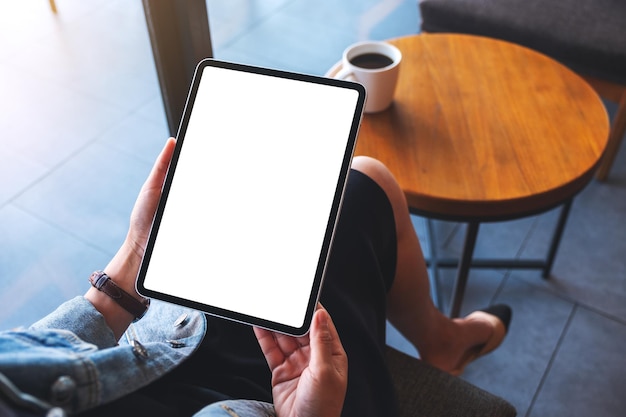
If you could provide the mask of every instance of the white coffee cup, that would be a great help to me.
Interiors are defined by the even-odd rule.
[[[382,111],[388,108],[392,103],[399,72],[402,55],[399,49],[389,43],[378,41],[364,41],[352,45],[344,50],[341,67],[333,78],[346,79],[351,79],[362,84],[366,90],[366,99],[364,112],[371,113]]]

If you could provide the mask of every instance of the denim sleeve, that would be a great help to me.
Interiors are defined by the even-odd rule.
[[[29,328],[32,330],[43,330],[47,329],[66,330],[77,336],[80,340],[94,345],[101,349],[117,345],[117,341],[112,331],[105,322],[104,318],[96,308],[87,300],[83,296],[78,296],[66,302],[60,306],[52,313],[35,323]]]
[[[172,370],[188,357],[198,346],[207,330],[204,314],[165,303],[154,302],[143,319],[131,325],[119,344],[97,310],[84,298],[76,297],[61,306],[53,313],[26,329],[0,332],[0,373],[15,387],[14,392],[17,396],[29,395],[51,406],[62,408],[70,414],[80,412],[113,401],[149,384]],[[0,390],[9,385],[0,383]]]

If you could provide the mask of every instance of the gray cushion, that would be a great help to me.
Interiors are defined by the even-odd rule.
[[[510,41],[538,50],[558,60],[583,74],[590,75],[616,82],[626,84],[626,1],[620,0],[420,0],[419,4],[422,21],[421,28],[423,32],[452,32],[482,35]]]
[[[487,392],[457,377],[452,376],[388,346],[387,351],[387,358],[397,392],[400,409],[400,417],[511,417],[516,416],[516,411],[513,406],[503,399]]]

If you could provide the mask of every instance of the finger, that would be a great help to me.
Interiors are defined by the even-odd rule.
[[[135,250],[142,256],[144,251],[152,220],[157,209],[158,204],[166,174],[174,151],[176,142],[174,138],[169,138],[156,160],[150,173],[143,185],[134,205],[131,215],[131,227],[129,231],[128,241],[133,245]]]
[[[169,138],[161,152],[157,158],[154,165],[144,186],[147,188],[161,188],[163,184],[174,150],[176,142],[175,138]]]
[[[286,358],[291,356],[296,351],[309,345],[309,339],[308,335],[300,337],[295,337],[262,329],[255,327],[254,331],[262,351],[267,361],[269,366],[272,370],[276,367],[285,362]]]
[[[311,367],[318,368],[333,363],[339,372],[343,373],[347,371],[347,358],[335,326],[329,314],[321,305],[315,313],[311,329],[310,339],[311,351]]]
[[[267,330],[256,327],[254,327],[254,332],[257,338],[260,347],[267,361],[270,371],[274,369],[284,361],[285,357],[282,351],[281,351],[273,333]]]

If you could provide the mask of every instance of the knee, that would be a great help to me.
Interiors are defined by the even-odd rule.
[[[400,207],[406,208],[406,200],[403,192],[399,184],[391,171],[380,161],[371,157],[365,156],[358,156],[353,158],[352,164],[352,168],[359,171],[368,176],[378,184],[384,191],[387,195],[395,211]]]
[[[353,158],[352,164],[352,168],[357,170],[368,176],[381,186],[384,190],[388,192],[393,189],[399,187],[395,178],[389,169],[380,161],[371,157],[365,156],[357,156]]]
[[[387,178],[393,176],[389,170],[383,163],[376,159],[368,156],[355,156],[352,161],[352,168],[357,170],[363,173],[371,178],[375,180],[383,180]]]

